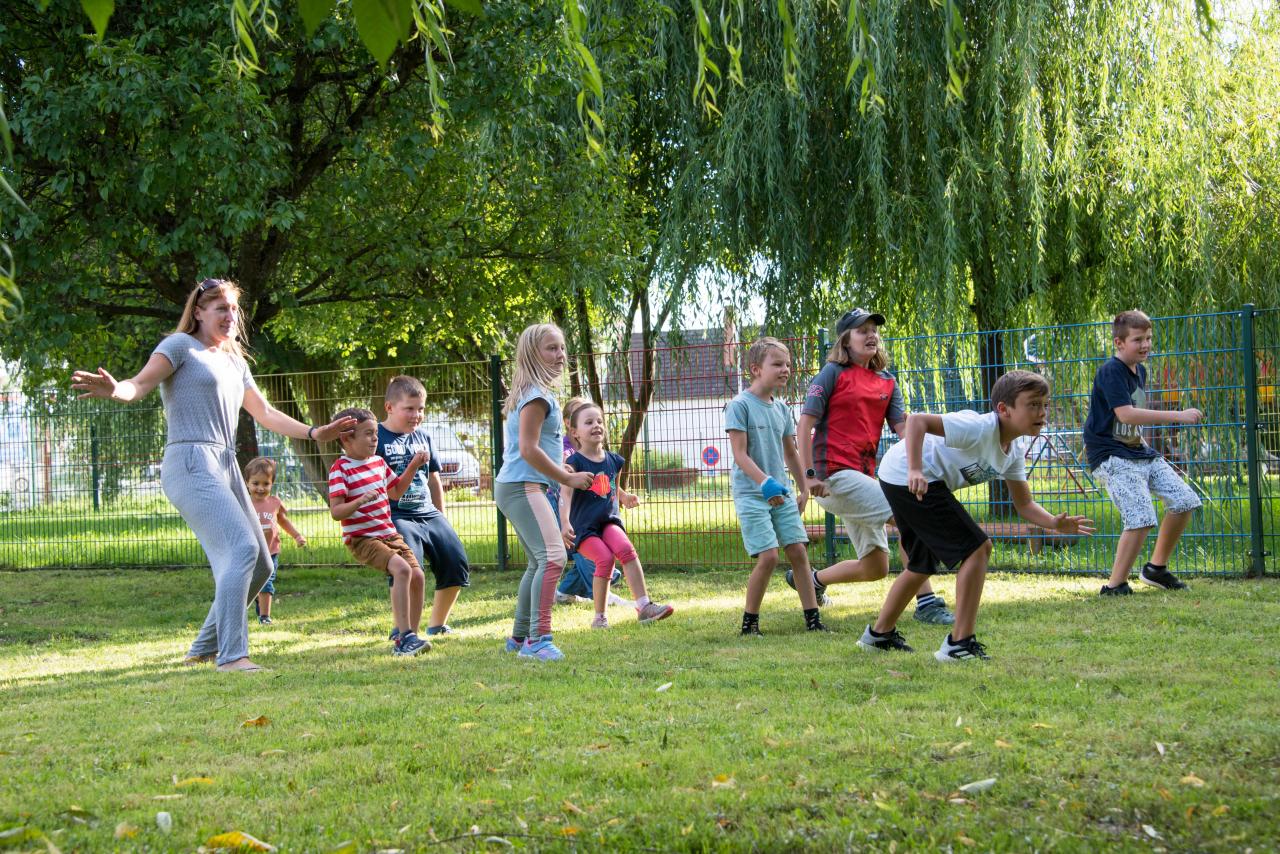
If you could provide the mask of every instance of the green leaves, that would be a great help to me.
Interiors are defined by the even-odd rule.
[[[81,7],[92,23],[99,40],[103,37],[110,18],[114,11],[114,0],[81,0]]]
[[[412,0],[351,0],[358,32],[363,42],[380,66],[384,68],[399,43],[407,41],[414,21],[414,12]]]
[[[335,0],[298,0],[299,9],[308,38],[314,36],[321,23],[333,14],[335,6]]]

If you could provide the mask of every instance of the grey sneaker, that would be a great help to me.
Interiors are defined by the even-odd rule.
[[[882,651],[914,652],[914,649],[907,644],[904,637],[895,629],[886,634],[878,636],[872,634],[870,624],[865,629],[863,634],[856,644],[860,647],[872,651]]]
[[[935,600],[926,605],[918,607],[914,610],[913,618],[922,623],[934,625],[952,625],[955,621],[954,614],[947,609],[945,602],[941,597],[936,597]]]
[[[591,628],[596,629],[608,629],[609,627],[608,619],[606,614],[601,613],[594,616],[591,624]]]
[[[1149,586],[1167,590],[1180,590],[1187,589],[1187,585],[1181,581],[1166,568],[1156,568],[1148,563],[1142,569],[1139,575],[1139,581]]]
[[[1115,587],[1104,584],[1099,591],[1099,596],[1128,596],[1133,594],[1133,590],[1127,582],[1124,582]]]
[[[816,572],[812,571],[812,579],[815,591],[818,607],[824,607],[830,604],[830,599],[825,595],[826,585],[821,584],[816,577]],[[794,578],[794,570],[788,569],[785,573],[784,577],[788,585],[794,590],[796,589]]]

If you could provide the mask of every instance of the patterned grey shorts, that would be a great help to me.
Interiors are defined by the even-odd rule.
[[[1159,523],[1152,498],[1153,494],[1159,497],[1165,505],[1166,513],[1180,513],[1197,509],[1203,504],[1194,491],[1184,482],[1163,457],[1140,460],[1112,456],[1092,471],[1104,484],[1113,503],[1119,511],[1125,530],[1154,527]]]

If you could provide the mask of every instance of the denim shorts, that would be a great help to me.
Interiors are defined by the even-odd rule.
[[[765,551],[798,543],[808,544],[808,535],[794,497],[789,495],[785,496],[782,504],[775,507],[770,505],[761,494],[734,493],[733,498],[740,525],[741,533],[747,553],[753,558]]]

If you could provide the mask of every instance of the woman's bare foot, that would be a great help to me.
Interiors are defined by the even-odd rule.
[[[263,670],[264,668],[252,662],[248,657],[239,659],[216,666],[218,671],[231,672],[235,671],[244,672],[251,672]]]
[[[210,653],[211,654],[198,655],[194,656],[188,655],[183,659],[182,664],[187,667],[208,663],[213,663],[216,659],[216,654]]]

